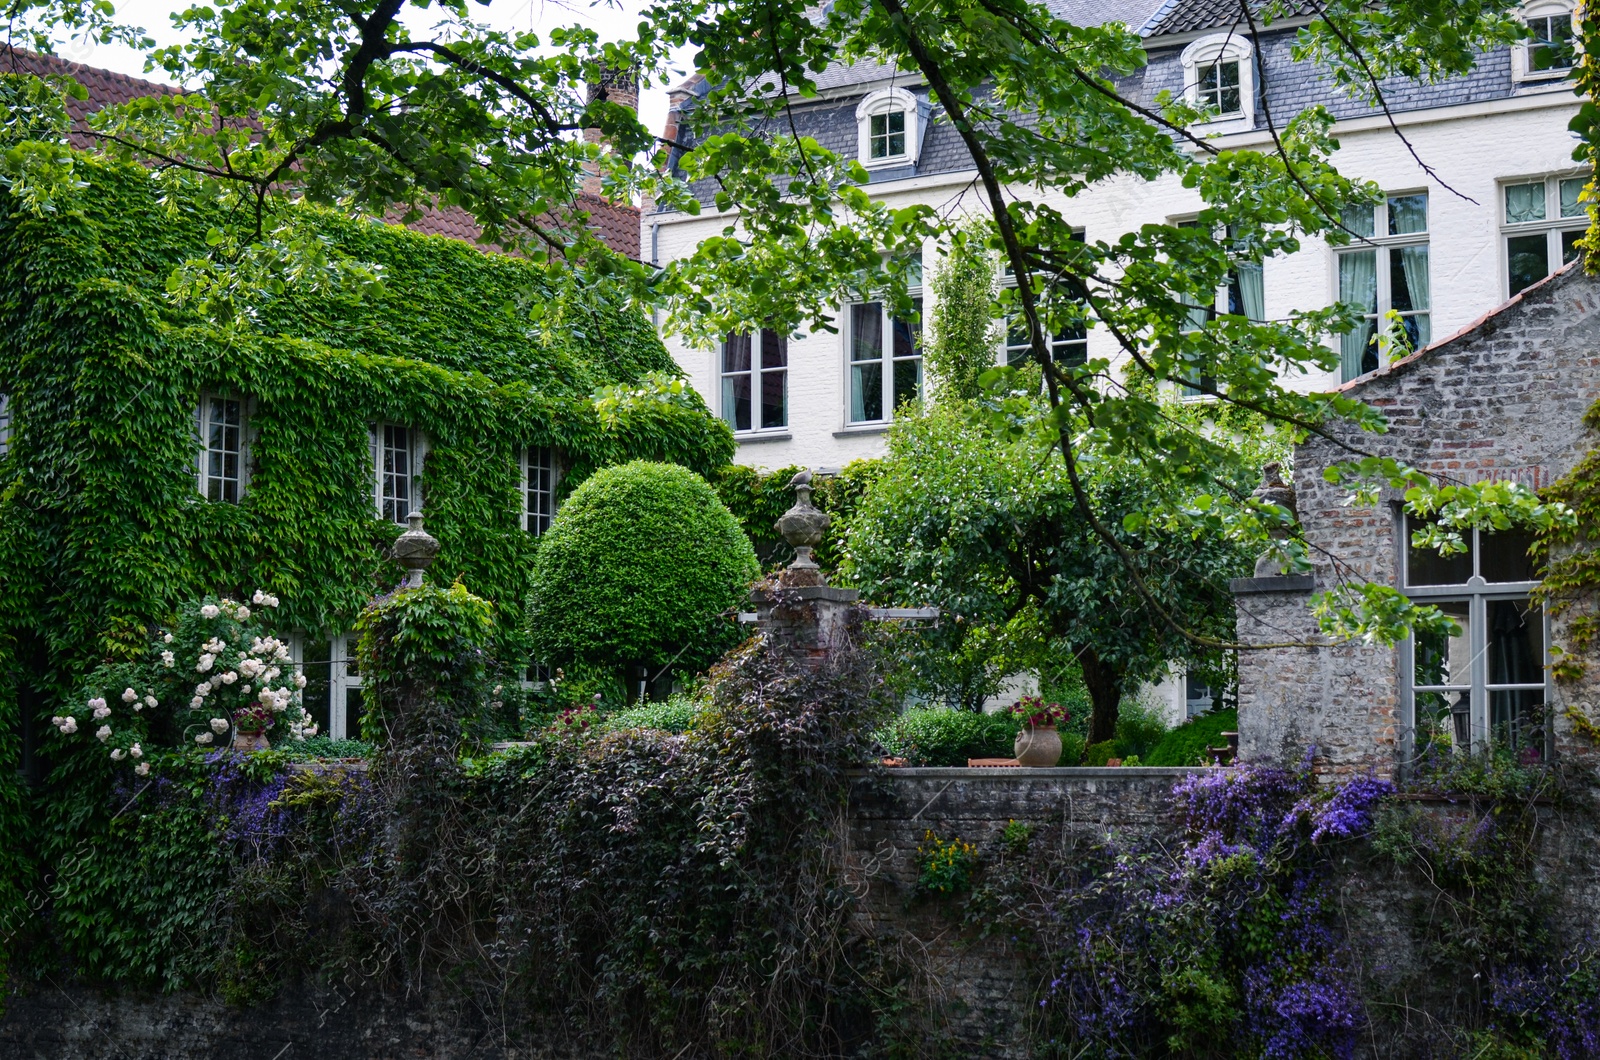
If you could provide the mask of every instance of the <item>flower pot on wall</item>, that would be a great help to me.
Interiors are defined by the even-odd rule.
[[[249,733],[237,732],[234,739],[233,748],[236,752],[248,752],[260,750],[267,750],[270,746],[268,738],[264,732]]]
[[[1036,726],[1028,723],[1017,734],[1014,744],[1014,753],[1019,765],[1027,767],[1055,767],[1059,761],[1062,753],[1062,741],[1054,725]]]

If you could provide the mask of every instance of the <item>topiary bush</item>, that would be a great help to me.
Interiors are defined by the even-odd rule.
[[[1208,746],[1224,745],[1223,732],[1236,731],[1238,723],[1237,710],[1223,709],[1209,712],[1192,719],[1167,733],[1149,753],[1141,756],[1144,764],[1152,766],[1188,766],[1209,763],[1205,751]]]
[[[626,672],[642,667],[654,677],[663,670],[698,671],[739,640],[738,627],[724,617],[738,606],[759,570],[753,549],[737,521],[707,483],[693,472],[675,465],[636,461],[597,472],[571,495],[544,536],[533,563],[527,613],[535,653],[548,665],[592,664]]]
[[[989,757],[1012,757],[1014,750],[1014,740],[1019,728],[1017,720],[1008,714],[986,714],[942,708],[910,709],[875,732],[872,736],[887,755],[906,759],[912,766],[966,766],[968,758]]]

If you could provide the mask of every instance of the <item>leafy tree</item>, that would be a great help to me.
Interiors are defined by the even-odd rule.
[[[535,651],[550,665],[584,663],[622,669],[631,689],[641,676],[653,681],[669,670],[695,670],[711,662],[738,639],[726,613],[736,608],[759,569],[748,538],[708,484],[694,473],[675,465],[636,461],[598,471],[570,496],[542,540],[532,567],[528,611]]]
[[[884,470],[850,527],[847,570],[871,598],[902,604],[937,604],[948,613],[933,637],[958,654],[992,636],[1015,635],[1019,627],[1033,629],[1040,655],[1050,646],[1063,649],[1079,662],[1092,704],[1088,738],[1091,744],[1113,739],[1122,695],[1138,682],[1158,676],[1174,658],[1215,666],[1217,649],[1196,645],[1179,630],[1197,631],[1219,643],[1232,636],[1230,578],[1250,572],[1251,551],[1219,534],[1196,534],[1182,519],[1152,520],[1140,514],[1167,504],[1141,467],[1086,451],[1081,465],[1082,487],[1113,528],[1118,547],[1136,556],[1145,584],[1138,588],[1119,552],[1104,543],[1086,519],[1060,452],[1035,433],[998,446],[984,424],[974,423],[958,410],[938,408],[894,426]],[[1147,591],[1175,622],[1152,621],[1143,603]]]
[[[934,401],[975,400],[981,393],[980,378],[995,365],[995,352],[999,337],[994,316],[997,294],[993,256],[987,253],[948,254],[936,267],[930,285],[934,300],[924,358],[928,368]],[[983,226],[974,224],[963,230],[977,243]]]
[[[839,298],[883,298],[909,313],[906,282],[926,240],[996,252],[1018,281],[1001,294],[1004,311],[1026,334],[1048,401],[1016,401],[1006,370],[992,372],[987,401],[994,429],[1051,437],[1085,525],[1123,565],[1145,618],[1172,626],[1149,555],[1129,550],[1089,483],[1083,460],[1120,461],[1197,503],[1162,515],[1193,530],[1264,539],[1289,513],[1230,489],[1248,471],[1243,457],[1199,437],[1173,448],[1153,385],[1124,386],[1106,359],[1057,363],[1049,336],[1087,325],[1112,336],[1136,383],[1199,383],[1215,400],[1345,444],[1352,460],[1338,472],[1364,500],[1383,482],[1403,488],[1419,513],[1445,506],[1443,548],[1460,548],[1459,530],[1507,519],[1548,526],[1569,516],[1520,489],[1433,486],[1421,472],[1366,451],[1361,432],[1382,430],[1382,414],[1343,394],[1300,395],[1279,383],[1304,368],[1332,369],[1337,355],[1327,336],[1355,325],[1354,309],[1337,306],[1263,322],[1217,313],[1195,328],[1190,321],[1236,263],[1292,254],[1308,239],[1348,244],[1341,208],[1376,199],[1381,189],[1334,170],[1331,112],[1262,95],[1271,144],[1259,149],[1223,149],[1192,130],[1205,112],[1168,95],[1147,106],[1135,98],[1144,42],[1126,25],[1079,26],[1033,0],[840,0],[820,10],[807,0],[663,0],[643,10],[637,40],[604,46],[586,29],[514,34],[477,25],[465,0],[221,1],[176,16],[192,42],[151,52],[151,62],[196,93],[130,101],[94,121],[104,147],[155,163],[163,181],[198,181],[238,209],[215,234],[210,257],[175,273],[173,296],[231,311],[234,327],[253,327],[249,303],[294,283],[364,284],[360,264],[324,260],[323,249],[279,235],[283,212],[298,199],[403,216],[434,205],[466,209],[490,242],[552,263],[552,274],[593,300],[628,292],[660,308],[665,325],[699,342],[751,327],[834,329]],[[983,237],[961,229],[960,212],[875,202],[863,167],[800,133],[787,108],[819,95],[818,78],[833,62],[878,61],[920,78],[974,160],[976,205],[992,226]],[[1485,49],[1525,37],[1515,1],[1326,0],[1297,32],[1294,54],[1320,63],[1357,98],[1381,103],[1384,78],[1435,80],[1467,73]],[[586,166],[599,170],[608,188],[695,214],[710,206],[730,218],[726,229],[662,270],[611,255],[588,229],[577,193]],[[628,110],[581,87],[618,68],[665,78],[672,50],[689,43],[707,82],[680,120],[673,167],[629,166],[655,140]],[[1154,223],[1111,239],[1079,240],[1059,203],[1112,178],[1180,180],[1204,202],[1193,227]],[[1414,625],[1450,626],[1433,607],[1412,607],[1393,587],[1350,582],[1317,605],[1328,633],[1393,640]],[[77,0],[15,0],[8,23],[29,32],[114,34],[106,7]],[[50,188],[74,179],[59,154],[19,148],[0,153],[0,182],[25,190],[34,209],[50,209]],[[1303,10],[1285,0],[1238,0],[1238,33],[1247,37]],[[1292,539],[1279,548],[1286,569],[1309,566],[1305,545]],[[1580,134],[1600,142],[1593,105],[1580,116]],[[1222,646],[1199,630],[1180,630],[1194,646]],[[602,130],[605,143],[572,136],[584,126]],[[1582,50],[1592,48],[1594,20],[1584,19]]]

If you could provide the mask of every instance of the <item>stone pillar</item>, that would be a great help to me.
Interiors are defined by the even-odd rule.
[[[859,594],[856,590],[829,586],[811,554],[830,524],[831,517],[811,504],[811,471],[801,471],[790,483],[797,493],[797,503],[776,522],[778,531],[797,553],[793,562],[773,579],[753,590],[748,599],[755,609],[757,629],[775,646],[820,665],[831,652],[847,644],[850,614],[857,605]]]

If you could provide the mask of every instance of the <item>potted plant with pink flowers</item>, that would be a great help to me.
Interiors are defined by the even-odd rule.
[[[1008,708],[1008,712],[1019,720],[1021,727],[1014,741],[1014,754],[1019,765],[1033,767],[1053,767],[1059,762],[1062,752],[1062,741],[1056,725],[1068,720],[1068,712],[1057,703],[1045,703],[1040,696],[1024,696]]]

